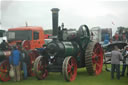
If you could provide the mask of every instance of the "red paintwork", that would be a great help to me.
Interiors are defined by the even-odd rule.
[[[22,30],[20,31],[25,30],[31,30],[32,32],[32,40],[29,40],[30,44],[30,47],[29,47],[31,50],[37,48],[41,48],[44,43],[45,43],[44,40],[44,32],[42,28],[43,27],[39,27],[27,26],[29,27],[25,27],[11,28],[7,30],[10,31],[16,31],[17,30],[19,31]],[[38,40],[34,40],[33,37],[33,33],[34,31],[38,31],[39,33],[39,39]],[[13,41],[8,44],[13,45],[17,43],[18,42],[23,42],[19,40],[17,41]]]
[[[53,36],[50,34],[45,34],[44,37],[44,39],[49,39],[49,36]]]
[[[35,59],[40,55],[36,52],[38,51],[33,50],[29,53],[30,59],[30,65],[28,65],[28,74],[31,76],[35,76],[35,74],[33,68]]]
[[[68,62],[67,71],[67,75],[71,76],[70,77],[70,80],[68,81],[72,81],[75,80],[77,73],[77,64],[75,58],[71,57],[71,58]],[[73,68],[73,69],[72,70],[72,68]]]
[[[10,80],[10,78],[8,74],[9,72],[9,61],[7,60],[5,60],[1,63],[0,68],[0,77],[1,81],[5,82],[9,80]]]
[[[93,51],[92,60],[95,73],[97,75],[101,73],[103,64],[103,49],[102,49],[100,44],[97,43],[94,48]]]
[[[48,72],[46,68],[47,66],[47,64],[44,58],[43,61],[39,61],[38,66],[38,70],[42,72],[40,79],[41,77],[41,79],[45,79],[48,75]]]
[[[7,30],[10,31],[18,31],[16,30],[20,31],[27,30],[25,31],[31,30],[32,32],[32,40],[28,40],[22,41],[20,40],[12,41],[8,44],[12,45],[16,45],[17,42],[21,42],[20,43],[22,42],[22,46],[27,50],[28,50],[29,54],[28,54],[30,58],[30,64],[28,66],[28,71],[29,75],[34,76],[35,75],[33,71],[33,68],[34,62],[36,58],[37,56],[38,58],[38,54],[36,53],[37,52],[33,50],[36,48],[41,48],[45,42],[44,41],[44,32],[42,28],[43,27],[36,27],[28,26],[30,27],[25,27],[11,28]],[[39,33],[39,39],[38,40],[34,40],[34,36],[33,35],[34,31],[40,32]],[[32,50],[30,53],[29,50]]]

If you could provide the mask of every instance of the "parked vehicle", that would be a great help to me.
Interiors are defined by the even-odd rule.
[[[71,81],[75,80],[77,73],[77,68],[79,68],[86,67],[87,71],[90,75],[96,75],[100,74],[102,70],[103,60],[103,50],[101,46],[98,42],[94,42],[90,40],[90,33],[87,25],[81,25],[79,29],[80,30],[68,30],[66,27],[65,29],[63,24],[62,27],[59,27],[58,24],[58,13],[59,9],[57,8],[53,8],[52,11],[53,27],[53,31],[52,42],[48,43],[45,49],[45,53],[44,53],[38,57],[36,59],[34,65],[34,69],[36,76],[39,80],[45,79],[47,76],[49,71],[50,72],[62,72],[63,75],[66,81]]]

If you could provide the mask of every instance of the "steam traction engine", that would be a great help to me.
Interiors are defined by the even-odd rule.
[[[58,27],[58,13],[59,9],[55,8],[54,8],[50,11],[52,11],[53,25],[53,38],[52,42],[49,43],[43,52],[40,56],[36,58],[34,65],[34,69],[36,76],[39,80],[45,79],[47,76],[49,71],[50,72],[62,72],[66,81],[71,81],[75,80],[77,73],[77,68],[79,68],[86,67],[87,71],[90,75],[96,74],[96,75],[100,74],[102,70],[103,60],[103,51],[100,44],[98,43],[96,43],[90,40],[90,33],[88,27],[85,25],[81,25],[78,31],[72,29],[70,30],[65,29],[63,24],[62,27]]]

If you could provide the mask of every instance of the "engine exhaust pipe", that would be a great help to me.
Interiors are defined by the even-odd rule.
[[[52,13],[52,23],[53,33],[52,33],[55,38],[55,35],[58,39],[58,15],[59,9],[57,8],[53,8],[51,9]]]

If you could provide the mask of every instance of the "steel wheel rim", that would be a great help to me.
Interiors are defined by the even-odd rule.
[[[34,69],[36,76],[39,80],[45,79],[48,75],[47,66],[48,65],[47,60],[42,56],[40,56],[36,58],[34,65]]]
[[[93,68],[96,75],[100,74],[102,70],[103,62],[103,49],[102,49],[100,44],[98,43],[97,43],[94,48],[93,51],[92,58]]]
[[[33,69],[35,60],[38,56],[38,53],[35,51],[31,51],[29,54],[30,60],[30,64],[28,70],[29,70],[29,74],[32,76],[35,76],[34,70]]]
[[[39,61],[38,65],[37,69],[38,67],[38,72],[40,72],[41,78],[42,79],[46,78],[48,74],[48,72],[46,68],[47,66],[46,62],[43,60],[44,61]]]

